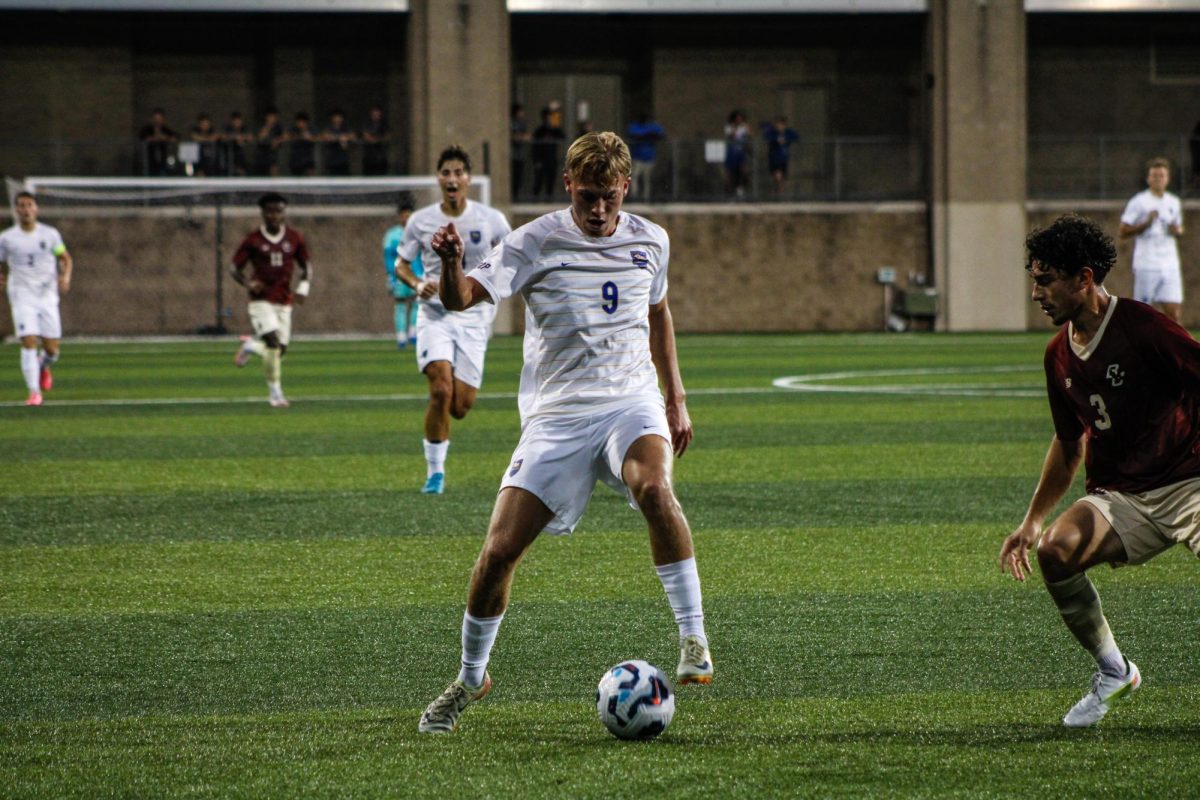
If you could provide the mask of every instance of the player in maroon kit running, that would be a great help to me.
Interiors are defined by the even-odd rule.
[[[1102,284],[1117,255],[1112,242],[1093,221],[1068,215],[1027,237],[1028,272],[1034,283],[1032,298],[1061,329],[1046,348],[1044,366],[1055,433],[1024,522],[1002,543],[999,566],[1020,581],[1032,572],[1027,551],[1035,545],[1042,578],[1068,629],[1098,663],[1090,691],[1063,717],[1063,725],[1082,728],[1099,723],[1112,702],[1137,690],[1142,679],[1137,667],[1121,654],[1103,614],[1100,599],[1085,571],[1099,564],[1138,565],[1181,542],[1200,556],[1200,383],[1200,345],[1176,322],[1146,304],[1109,295]],[[1042,533],[1042,523],[1068,489],[1086,453],[1087,495],[1072,505]]]
[[[263,359],[270,404],[274,407],[287,407],[288,403],[281,389],[281,361],[290,340],[292,301],[303,304],[309,292],[312,269],[308,249],[303,236],[296,230],[285,225],[286,198],[277,193],[267,193],[258,200],[264,225],[246,236],[233,256],[232,271],[234,279],[249,290],[249,316],[255,332],[255,337],[243,336],[241,345],[235,356],[235,365],[243,367],[252,355],[260,355]],[[292,288],[293,274],[298,270],[300,280],[294,292]],[[248,262],[253,268],[248,278],[243,271]]]

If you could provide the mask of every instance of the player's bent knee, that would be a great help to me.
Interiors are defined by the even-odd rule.
[[[452,417],[459,420],[463,419],[473,407],[474,403],[474,398],[465,400],[460,398],[456,395],[450,411]]]
[[[1079,531],[1072,527],[1055,525],[1045,532],[1037,546],[1036,551],[1038,561],[1043,573],[1060,571],[1075,565],[1082,548],[1082,537]]]
[[[440,406],[451,406],[453,399],[453,388],[449,383],[440,381],[432,381],[429,388],[430,399],[433,404]]]
[[[633,490],[634,496],[638,503],[639,508],[648,516],[664,516],[679,506],[669,479],[665,476],[659,475],[640,482]]]

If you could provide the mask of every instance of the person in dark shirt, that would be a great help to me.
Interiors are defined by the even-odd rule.
[[[368,119],[362,130],[363,150],[363,174],[373,176],[386,174],[388,167],[388,150],[391,138],[390,131],[382,107],[374,104],[369,110]]]
[[[347,127],[344,113],[339,109],[335,109],[329,113],[329,124],[319,137],[323,144],[323,165],[325,174],[335,176],[350,176],[350,149],[357,138],[356,134]]]
[[[278,150],[286,138],[279,112],[275,107],[269,107],[265,112],[256,135],[255,160],[254,174],[261,176],[277,176],[279,171],[278,162]]]
[[[1069,631],[1098,664],[1089,692],[1062,718],[1067,727],[1086,727],[1099,723],[1114,701],[1130,695],[1141,683],[1140,671],[1118,648],[1103,613],[1100,599],[1086,572],[1096,565],[1138,565],[1179,543],[1200,555],[1200,354],[1200,345],[1178,324],[1149,305],[1110,295],[1102,285],[1117,256],[1113,242],[1092,220],[1068,215],[1027,237],[1027,270],[1034,283],[1031,299],[1061,328],[1045,350],[1044,366],[1048,396],[1055,432],[1034,494],[1022,524],[1003,541],[999,567],[1021,582],[1032,572],[1027,551],[1035,546],[1043,580]],[[1086,459],[1087,495],[1075,502],[1043,531],[1043,522],[1069,488],[1078,467]]]
[[[287,138],[289,145],[289,171],[294,176],[312,176],[315,171],[315,151],[317,138],[312,129],[309,115],[302,111],[295,114],[292,128],[288,131]]]
[[[144,172],[150,176],[164,176],[169,173],[170,165],[171,145],[179,140],[178,134],[167,124],[164,110],[156,107],[151,114],[151,119],[139,130],[139,138],[142,144]]]
[[[541,124],[534,132],[532,138],[532,153],[534,170],[532,194],[536,197],[550,198],[560,181],[562,157],[561,149],[565,141],[565,133],[562,128],[562,112],[560,103],[554,99],[541,112]]]
[[[246,145],[254,139],[253,135],[246,129],[243,115],[238,111],[232,111],[221,135],[221,170],[224,175],[245,176],[247,171]]]

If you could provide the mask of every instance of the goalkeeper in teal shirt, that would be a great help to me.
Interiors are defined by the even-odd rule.
[[[389,288],[395,302],[394,317],[397,348],[404,349],[408,343],[416,344],[417,299],[414,290],[402,281],[396,280],[395,269],[399,246],[403,239],[406,225],[414,210],[415,204],[411,195],[405,193],[400,198],[397,208],[399,224],[389,229],[383,238],[383,257]],[[418,277],[424,275],[419,252],[411,265],[414,274]]]

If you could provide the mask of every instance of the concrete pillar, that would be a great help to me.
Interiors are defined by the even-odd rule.
[[[410,0],[408,62],[410,111],[409,134],[409,172],[413,174],[433,173],[438,155],[448,144],[461,144],[471,155],[474,176],[487,174],[491,180],[491,204],[508,213],[510,201],[510,148],[508,126],[511,83],[511,50],[509,20],[506,0]],[[498,333],[510,333],[520,329],[520,303],[509,300],[498,311],[494,329]]]
[[[508,11],[505,0],[410,0],[408,67],[410,86],[410,171],[417,174],[434,172],[438,152],[453,142],[464,146],[472,156],[475,175],[484,174],[485,166],[492,181],[492,203],[505,208],[509,201],[509,150],[508,117],[511,81],[511,54]]]
[[[931,86],[931,245],[936,283],[942,296],[938,328],[953,331],[984,330],[1023,330],[1026,326],[1027,282],[1022,271],[1026,225],[1026,27],[1023,0],[930,0],[929,47]]]

